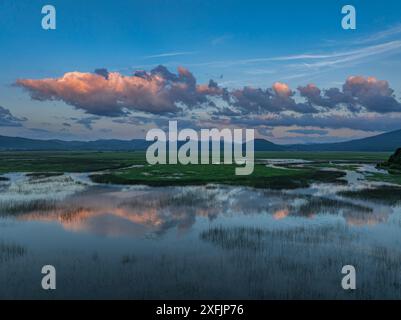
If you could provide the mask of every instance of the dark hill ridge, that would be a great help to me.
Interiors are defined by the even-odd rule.
[[[113,139],[109,140],[81,141],[46,140],[31,139],[25,138],[12,137],[0,136],[0,150],[38,150],[73,151],[73,150],[104,151],[129,150],[145,150],[150,143],[142,139],[128,140],[117,140]]]
[[[401,130],[389,132],[371,137],[360,139],[352,140],[344,142],[334,143],[311,144],[307,144],[287,145],[286,148],[287,150],[300,151],[363,151],[367,152],[370,151],[374,152],[383,151],[393,151],[400,147],[401,147]]]
[[[126,140],[120,140],[114,139],[106,140],[84,141],[43,140],[14,137],[0,136],[0,150],[5,151],[7,150],[12,151],[72,151],[145,151],[149,145],[153,143],[142,139]],[[278,145],[263,139],[255,139],[255,151],[361,151],[369,151],[373,152],[384,151],[391,152],[401,147],[401,129],[371,137],[343,142],[335,143],[309,144]]]
[[[25,138],[0,136],[0,150],[6,150],[13,151],[11,150],[31,151],[35,150],[40,151],[40,150],[45,151],[51,150],[60,151],[86,150],[91,151],[108,151],[129,150],[142,151],[146,150],[149,145],[153,143],[142,139],[128,140],[119,140],[113,139],[109,140],[81,141],[44,140],[31,139]],[[263,139],[255,139],[255,150],[268,151],[281,151],[286,149],[284,147]],[[179,146],[186,142],[179,142],[178,145]]]
[[[391,155],[388,161],[380,164],[378,166],[386,169],[390,169],[401,170],[401,148],[400,148],[396,150],[394,154]]]
[[[398,149],[397,149],[395,153],[389,158],[388,162],[390,163],[398,166],[401,167],[401,148],[400,148]]]

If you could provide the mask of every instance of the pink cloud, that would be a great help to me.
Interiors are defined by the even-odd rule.
[[[177,102],[182,102],[192,106],[206,101],[206,95],[217,94],[219,88],[206,85],[197,86],[195,77],[186,69],[180,66],[177,76],[164,70],[155,69],[150,73],[137,73],[131,76],[124,76],[117,72],[111,72],[106,74],[92,73],[71,72],[64,74],[61,78],[33,79],[18,79],[16,84],[26,89],[30,92],[33,99],[40,100],[60,100],[92,114],[113,116],[123,114],[125,109],[137,110],[155,113],[165,113],[178,111]]]
[[[288,85],[284,83],[279,82],[275,82],[272,87],[274,91],[278,96],[286,98],[286,97],[290,97],[292,94],[292,92]]]
[[[71,72],[64,74],[61,78],[33,79],[20,79],[15,83],[30,92],[32,98],[38,100],[60,100],[93,115],[116,116],[124,115],[130,110],[142,111],[157,114],[176,114],[187,109],[202,108],[206,105],[216,107],[215,114],[230,116],[249,114],[279,113],[285,111],[292,111],[302,114],[312,114],[325,112],[334,109],[342,109],[346,108],[351,112],[375,112],[380,113],[401,112],[401,105],[394,95],[387,81],[370,77],[352,76],[347,79],[341,88],[320,89],[314,84],[298,87],[298,91],[304,102],[295,99],[295,93],[286,83],[276,82],[268,89],[246,87],[230,90],[220,87],[211,79],[208,84],[197,84],[197,80],[189,70],[179,66],[177,74],[171,73],[165,66],[158,66],[149,72],[143,71],[136,71],[133,75],[125,76],[117,72],[109,72],[105,69],[98,69],[93,73]],[[231,107],[224,110],[219,110],[210,96],[218,97]]]

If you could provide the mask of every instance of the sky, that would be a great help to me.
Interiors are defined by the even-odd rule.
[[[180,128],[254,128],[257,136],[278,143],[308,143],[341,141],[369,136],[401,128],[401,2],[395,0],[369,1],[306,0],[302,1],[211,0],[115,0],[111,1],[77,0],[1,0],[0,8],[0,135],[45,139],[83,140],[144,138],[148,129],[156,127],[165,129],[169,120],[177,120]],[[356,30],[343,30],[341,7],[350,3],[356,8]],[[56,10],[56,30],[44,30],[41,25],[43,5],[52,4]]]

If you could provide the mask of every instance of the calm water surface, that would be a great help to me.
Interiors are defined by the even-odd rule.
[[[338,191],[370,187],[363,174],[349,171],[344,184],[317,184],[305,189],[277,191],[213,185],[194,187],[168,187],[164,188],[107,186],[92,184],[85,174],[65,174],[61,176],[44,178],[29,178],[22,174],[9,174],[10,181],[0,182],[0,298],[209,298],[331,298],[346,299],[369,298],[401,298],[401,207],[381,203],[348,199],[336,195]],[[41,289],[41,267],[46,264],[55,265],[57,272],[57,290],[49,292]],[[353,264],[357,270],[357,290],[352,292],[341,289],[341,267],[347,264]],[[368,171],[372,169],[368,166],[362,169]]]

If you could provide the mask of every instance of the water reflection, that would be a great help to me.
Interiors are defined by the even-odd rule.
[[[0,297],[36,297],[45,293],[37,291],[37,269],[50,262],[60,266],[60,275],[67,285],[56,291],[60,298],[73,297],[176,299],[181,298],[243,298],[350,298],[338,285],[339,267],[346,263],[365,267],[357,275],[366,286],[359,291],[363,297],[401,297],[400,288],[393,286],[401,265],[401,232],[401,207],[377,202],[340,196],[337,191],[357,190],[363,182],[355,183],[354,176],[349,175],[347,184],[316,184],[307,189],[285,190],[267,190],[242,187],[213,185],[190,187],[171,187],[153,188],[140,186],[130,187],[95,185],[87,182],[84,176],[65,175],[25,180],[23,176],[16,176],[3,183],[0,198],[0,261]],[[1,276],[10,272],[17,275],[4,280]],[[21,281],[26,287],[20,291],[8,288],[18,288]],[[372,278],[372,274],[380,275],[379,279]]]
[[[124,190],[113,188],[95,188],[91,187],[85,192],[70,196],[49,206],[37,207],[30,211],[22,212],[16,216],[19,221],[31,221],[54,222],[62,225],[65,230],[76,232],[84,232],[108,236],[119,236],[123,235],[138,236],[143,236],[150,233],[161,235],[170,229],[176,229],[182,232],[189,230],[201,219],[212,221],[219,217],[241,219],[245,221],[253,216],[270,216],[278,222],[289,218],[300,217],[307,219],[311,219],[318,215],[324,215],[329,214],[343,217],[348,224],[356,226],[373,225],[386,222],[393,211],[393,207],[374,203],[360,202],[332,196],[316,196],[309,194],[280,191],[258,190],[240,187],[208,186],[201,187],[185,187],[147,188],[136,190]]]

